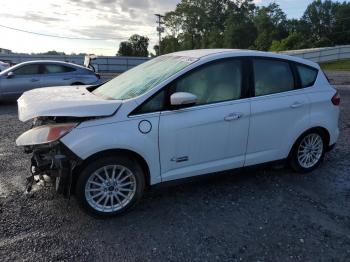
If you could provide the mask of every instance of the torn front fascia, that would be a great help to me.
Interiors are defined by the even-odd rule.
[[[34,183],[36,182],[34,178],[36,176],[43,177],[43,175],[47,175],[55,181],[55,188],[58,193],[62,194],[66,197],[70,197],[70,189],[72,181],[72,172],[73,168],[81,162],[81,159],[79,158],[73,153],[63,144],[59,142],[55,142],[48,144],[25,147],[25,153],[32,153],[31,166],[31,171],[32,175],[27,179],[27,187],[26,191],[30,192]]]

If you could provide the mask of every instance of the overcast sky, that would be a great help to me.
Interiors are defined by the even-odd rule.
[[[63,51],[67,53],[78,52],[93,53],[103,55],[115,55],[120,41],[128,39],[130,35],[135,33],[148,36],[151,41],[150,47],[151,52],[157,40],[157,33],[155,29],[155,13],[164,13],[174,9],[179,0],[31,0],[0,0],[0,25],[46,34],[71,37],[112,39],[94,41],[63,39],[33,35],[0,27],[0,48],[6,48],[18,52],[43,52],[51,50]],[[313,0],[276,0],[289,17],[297,18],[301,16],[306,7]],[[256,0],[257,5],[267,5],[271,0]]]

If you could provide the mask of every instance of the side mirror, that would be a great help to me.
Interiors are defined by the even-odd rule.
[[[8,73],[7,74],[7,78],[9,78],[9,79],[14,77],[15,75],[12,71]]]
[[[185,92],[176,92],[170,96],[170,102],[172,106],[180,107],[193,105],[196,104],[197,100],[197,96],[191,93]]]

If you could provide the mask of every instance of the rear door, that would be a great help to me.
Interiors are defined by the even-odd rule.
[[[292,63],[287,61],[267,58],[254,58],[251,61],[253,91],[254,95],[251,99],[251,116],[247,152],[245,165],[252,165],[282,159],[287,157],[291,145],[294,141],[296,135],[300,133],[309,123],[309,100],[303,89],[297,88],[300,84],[296,72]]]
[[[172,84],[168,96],[168,101],[171,94],[175,92],[189,92],[196,95],[198,99],[196,105],[187,108],[166,110],[161,112],[159,124],[159,144],[162,179],[165,181],[214,172],[235,168],[242,167],[244,163],[249,126],[250,106],[249,99],[244,98],[243,64],[240,59],[227,59],[208,64],[186,74]]]
[[[41,87],[41,71],[40,64],[28,64],[22,66],[18,68],[13,71],[13,75],[10,77],[3,77],[1,81],[1,90],[2,96],[9,99],[13,99],[18,97],[24,92],[36,88]]]
[[[43,85],[47,87],[52,86],[65,86],[70,85],[75,81],[74,78],[74,71],[76,71],[76,69],[74,68],[58,64],[49,63],[41,65],[43,66],[43,70],[42,81]]]

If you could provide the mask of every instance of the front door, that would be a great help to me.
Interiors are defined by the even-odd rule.
[[[40,64],[28,64],[21,67],[13,71],[13,75],[9,77],[2,78],[1,83],[1,92],[3,96],[10,99],[17,98],[24,92],[36,88],[41,87],[41,83]]]
[[[250,104],[249,99],[242,99],[243,79],[242,61],[238,59],[228,59],[205,65],[188,73],[170,85],[170,94],[177,92],[190,92],[198,97],[196,105],[186,108],[161,111],[159,126],[159,145],[162,180],[165,181],[241,167],[244,165],[250,114]]]

